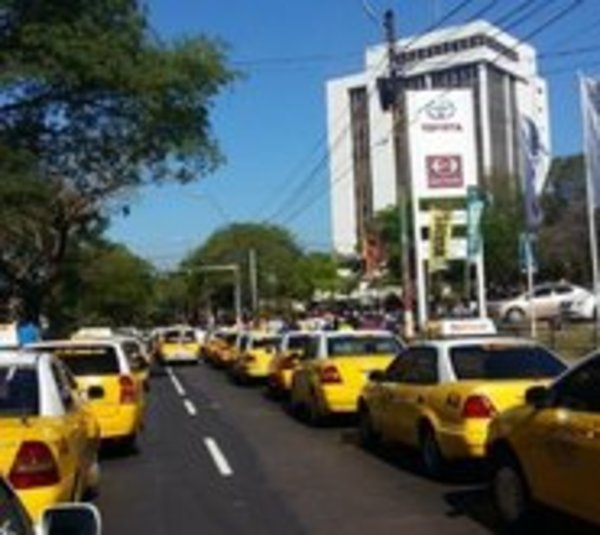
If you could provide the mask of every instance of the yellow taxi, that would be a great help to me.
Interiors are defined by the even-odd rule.
[[[65,364],[75,378],[79,389],[89,401],[89,407],[99,422],[101,439],[118,442],[128,449],[136,448],[138,435],[142,428],[146,404],[145,388],[139,372],[140,360],[131,360],[123,345],[123,341],[116,340],[71,340],[42,342],[28,346],[33,349],[54,354]]]
[[[161,332],[158,347],[158,356],[160,361],[164,364],[184,362],[199,363],[201,347],[197,338],[195,330],[190,327],[184,326],[176,326],[178,327],[166,328]]]
[[[3,352],[0,356],[0,472],[6,476],[33,520],[38,522],[44,509],[59,503],[81,499],[87,492],[97,490],[100,474],[97,458],[99,439],[99,429],[97,421],[77,391],[74,380],[64,365],[50,354],[27,352]]]
[[[291,389],[293,373],[305,356],[306,349],[312,337],[314,337],[314,332],[310,331],[290,331],[282,335],[281,342],[274,357],[271,361],[269,366],[267,382],[267,386],[269,394],[275,397],[287,397]]]
[[[274,357],[281,341],[281,336],[262,331],[248,331],[240,335],[236,345],[236,356],[229,370],[232,377],[235,381],[243,383],[245,382],[265,380],[268,377],[270,364]]]
[[[569,370],[548,387],[534,387],[526,392],[526,404],[498,416],[491,424],[487,446],[487,450],[492,470],[492,494],[498,511],[505,522],[513,527],[526,524],[531,518],[532,504],[536,502],[561,510],[590,523],[600,532],[600,506],[598,502],[598,491],[600,487],[600,353],[596,353]]]
[[[547,349],[535,342],[498,336],[468,337],[462,337],[425,341],[411,344],[390,365],[385,371],[374,373],[360,395],[359,406],[359,429],[362,442],[368,446],[380,439],[418,447],[425,472],[432,477],[441,477],[448,460],[484,457],[489,424],[497,414],[522,403],[527,389],[535,385],[546,384],[566,369],[566,365]]]
[[[218,368],[227,367],[234,359],[236,342],[238,338],[238,334],[237,330],[230,329],[216,330],[210,337],[206,344],[205,354],[208,362]]]
[[[323,331],[315,334],[306,347],[305,356],[293,373],[289,402],[292,412],[306,417],[310,424],[317,425],[329,416],[341,414],[351,414],[356,412],[359,395],[371,372],[385,369],[402,348],[401,342],[392,334],[386,331],[376,331]]]

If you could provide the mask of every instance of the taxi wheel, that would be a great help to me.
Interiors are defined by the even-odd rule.
[[[419,447],[422,467],[427,475],[434,479],[441,479],[444,475],[446,466],[446,462],[443,456],[436,438],[435,433],[430,424],[424,424],[419,433]]]
[[[510,453],[500,453],[493,458],[493,475],[491,483],[491,488],[494,504],[501,519],[509,528],[520,528],[526,524],[531,507],[531,498],[529,487],[517,460]]]
[[[359,419],[358,428],[360,444],[367,449],[374,449],[380,444],[380,437],[374,428],[371,415],[369,410],[366,406],[362,405],[359,410]]]
[[[311,426],[316,427],[322,426],[324,422],[324,418],[320,410],[316,396],[313,392],[310,398],[307,408],[307,412],[308,422]]]
[[[510,323],[522,323],[525,318],[525,312],[521,309],[516,307],[512,307],[514,308],[509,309],[505,316],[506,321]]]

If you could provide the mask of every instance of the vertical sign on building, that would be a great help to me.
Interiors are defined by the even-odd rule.
[[[408,150],[410,157],[411,190],[413,203],[417,273],[417,288],[419,304],[419,321],[422,327],[427,320],[427,294],[424,261],[439,265],[439,258],[430,239],[426,239],[423,229],[429,226],[436,208],[447,202],[465,201],[456,203],[463,208],[452,209],[452,218],[445,232],[452,236],[454,227],[467,225],[466,204],[468,188],[478,187],[478,178],[473,97],[471,89],[410,90],[406,92]],[[465,238],[451,237],[445,251],[446,260],[465,260],[469,257]],[[478,284],[479,308],[481,314],[485,309],[482,253],[476,260]],[[459,234],[465,235],[466,231]]]

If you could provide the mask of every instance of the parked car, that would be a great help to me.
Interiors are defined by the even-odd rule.
[[[79,394],[74,380],[67,368],[54,356],[37,352],[4,352],[0,354],[0,473],[5,474],[31,518],[36,522],[40,520],[44,509],[62,502],[81,499],[88,491],[98,489],[100,470],[97,460],[100,432],[98,423],[88,405]]]
[[[143,358],[134,359],[126,349],[124,340],[114,339],[110,340],[65,340],[43,342],[29,346],[33,350],[51,353],[60,358],[74,376],[78,387],[88,397],[91,410],[98,420],[101,439],[120,443],[126,448],[131,449],[135,447],[139,433],[142,428],[146,404],[146,394],[143,381]]]
[[[497,510],[507,524],[516,527],[529,520],[535,501],[567,512],[595,525],[600,532],[600,508],[598,504],[598,494],[600,471],[600,353],[597,352],[566,372],[551,385],[534,387],[526,392],[526,404],[499,415],[491,424],[486,451],[492,467],[492,492]]]
[[[564,305],[563,308],[564,315],[571,320],[593,320],[596,318],[597,310],[597,298],[592,292],[588,295],[584,295]]]
[[[305,356],[293,373],[290,397],[290,407],[294,413],[306,415],[310,424],[319,425],[323,420],[332,415],[355,414],[358,406],[358,399],[362,389],[372,371],[385,369],[403,347],[401,341],[388,331],[320,331],[311,339],[305,351]]]
[[[519,322],[530,318],[533,312],[537,319],[547,319],[556,317],[572,303],[591,296],[591,292],[581,287],[567,283],[560,282],[543,284],[534,287],[532,297],[527,291],[515,297],[497,302],[491,312],[501,320],[511,322]]]
[[[269,372],[271,362],[275,357],[277,349],[281,341],[281,336],[269,332],[259,331],[248,331],[244,336],[243,346],[237,358],[229,370],[231,375],[234,379],[242,382],[255,381],[263,381],[267,379]]]
[[[532,385],[546,384],[566,369],[566,365],[547,349],[533,341],[496,336],[492,337],[463,337],[425,341],[412,344],[394,360],[386,370],[371,374],[370,380],[361,393],[358,405],[360,439],[364,445],[369,446],[379,441],[402,444],[416,448],[420,453],[422,467],[427,474],[436,479],[443,474],[448,463],[453,460],[484,458],[489,424],[495,415],[524,402],[525,391]]]
[[[101,535],[101,519],[100,514],[96,507],[88,503],[65,503],[52,507],[47,508],[42,511],[40,524],[36,526],[17,495],[6,480],[0,474],[0,533],[7,535],[13,534],[18,535],[63,535],[67,533],[71,535]]]

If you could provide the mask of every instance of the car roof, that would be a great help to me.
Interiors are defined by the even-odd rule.
[[[119,345],[119,341],[112,337],[105,339],[80,339],[74,340],[70,339],[60,340],[51,340],[33,343],[26,346],[31,349],[39,349],[63,347],[76,347],[81,346],[92,347],[99,346],[97,347],[109,346],[114,347]]]
[[[340,331],[317,331],[317,334],[324,336],[328,338],[347,337],[376,336],[381,336],[392,337],[396,336],[391,332],[386,330],[344,330]]]
[[[437,346],[444,348],[448,348],[470,344],[468,345],[479,344],[484,345],[494,343],[508,345],[513,345],[542,346],[539,342],[530,339],[505,336],[490,335],[492,336],[460,337],[425,340],[409,343],[409,347]]]
[[[40,358],[44,357],[44,355],[40,353],[32,351],[8,350],[10,351],[0,351],[0,366],[12,366],[16,365],[35,366],[38,362]]]

